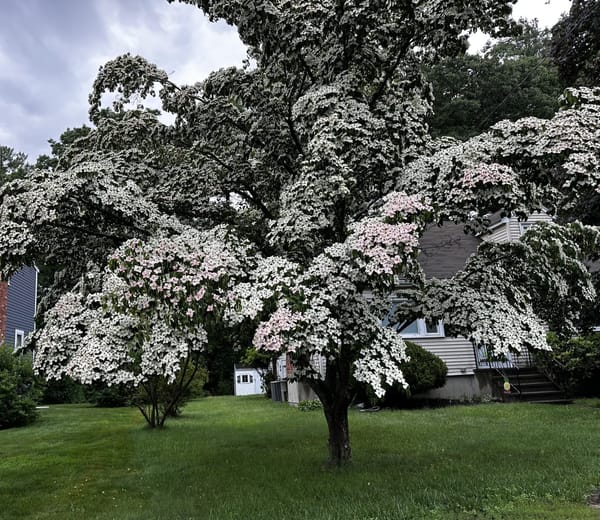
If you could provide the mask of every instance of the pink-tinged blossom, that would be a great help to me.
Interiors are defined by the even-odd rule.
[[[407,259],[418,247],[419,239],[419,226],[414,223],[389,224],[375,219],[367,219],[356,226],[350,241],[352,249],[360,254],[369,261],[364,267],[370,274],[393,274],[396,269],[405,263]]]
[[[475,167],[466,169],[463,173],[463,177],[461,183],[464,188],[475,188],[479,185],[490,186],[502,185],[509,186],[515,186],[516,182],[515,175],[512,169],[506,166],[494,163],[490,164],[481,163]]]
[[[381,211],[382,216],[390,218],[401,217],[415,215],[424,212],[430,211],[433,209],[428,198],[424,198],[418,195],[408,195],[404,192],[393,192],[385,197],[385,203]]]
[[[301,316],[285,307],[279,307],[270,317],[266,322],[262,322],[258,327],[255,334],[253,344],[257,349],[267,351],[282,351],[286,345],[285,333],[290,333],[298,324],[301,320]]]

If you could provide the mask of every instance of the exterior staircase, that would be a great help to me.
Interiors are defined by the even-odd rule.
[[[535,368],[523,368],[519,369],[511,368],[506,368],[498,371],[498,375],[493,377],[493,382],[494,388],[500,392],[504,401],[521,401],[533,403],[554,404],[569,404],[573,401],[567,397],[562,390],[543,374]],[[510,392],[505,391],[503,386],[506,377],[510,384]]]

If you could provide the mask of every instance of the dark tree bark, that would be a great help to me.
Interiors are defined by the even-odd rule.
[[[336,402],[324,407],[324,413],[327,421],[329,433],[328,445],[329,451],[329,465],[338,467],[347,464],[351,461],[351,450],[348,420],[348,409],[349,403],[345,400],[337,400]]]
[[[352,365],[343,346],[339,358],[327,362],[325,380],[309,380],[309,384],[321,401],[328,427],[329,437],[328,441],[329,453],[328,464],[333,467],[340,467],[351,462],[351,449],[348,418],[348,409],[352,400],[351,391],[351,371]]]

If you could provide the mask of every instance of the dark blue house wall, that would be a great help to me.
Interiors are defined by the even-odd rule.
[[[5,340],[6,345],[14,346],[16,329],[24,331],[25,335],[34,330],[34,319],[36,310],[37,282],[37,270],[33,267],[24,267],[10,278],[7,294],[6,329]]]

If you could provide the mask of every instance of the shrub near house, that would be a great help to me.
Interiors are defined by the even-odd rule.
[[[406,354],[410,360],[403,362],[402,370],[409,387],[405,388],[401,385],[397,384],[388,389],[384,397],[379,402],[386,406],[397,407],[402,407],[407,405],[407,401],[413,396],[426,392],[430,390],[443,387],[446,381],[446,377],[448,370],[447,366],[441,358],[422,347],[409,341],[406,341]],[[376,400],[372,392],[367,391],[367,401],[372,403]]]
[[[552,332],[548,336],[548,341],[552,348],[550,352],[539,353],[536,357],[538,364],[551,374],[554,380],[568,392],[574,395],[590,396],[600,396],[600,332],[564,340]]]
[[[0,429],[29,424],[36,419],[36,405],[39,394],[34,378],[30,357],[16,355],[10,346],[0,345]]]

